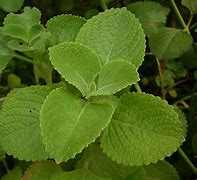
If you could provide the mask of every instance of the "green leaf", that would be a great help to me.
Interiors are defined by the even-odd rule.
[[[165,7],[164,7],[158,3],[146,1],[142,2],[139,2],[133,3],[127,6],[127,9],[137,17],[142,25],[143,28],[146,34],[149,34],[157,32],[158,28],[165,26],[166,22],[166,19],[169,12],[169,9]]]
[[[24,0],[0,0],[0,6],[4,11],[11,12],[17,12],[22,6],[24,2]]]
[[[59,165],[58,166],[55,162],[51,161],[47,160],[49,161],[37,162],[36,162],[27,169],[23,177],[23,180],[36,180],[40,179],[45,180],[49,180],[54,174],[62,171]]]
[[[84,168],[85,169],[79,169],[67,172],[62,172],[54,174],[50,180],[67,180],[65,179],[74,180],[109,180],[111,179],[102,178],[98,176],[97,176],[91,172]]]
[[[78,98],[62,88],[58,88],[50,93],[47,97],[42,107],[40,119],[41,123],[41,131],[43,138],[44,143],[46,147],[46,151],[50,153],[51,157],[53,157],[56,161],[58,163],[62,162],[74,157],[78,153],[82,151],[84,147],[85,147],[92,142],[99,136],[101,132],[108,124],[110,120],[113,113],[113,109],[111,105],[106,103],[95,103],[87,102],[83,100]],[[58,139],[57,141],[53,139]]]
[[[183,0],[181,1],[182,5],[186,6],[190,11],[192,15],[196,14],[197,12],[197,1],[195,0]]]
[[[185,52],[191,48],[193,40],[192,41],[192,37],[185,32],[182,31],[174,28],[170,28],[164,27],[165,28],[160,28],[158,32],[154,34],[150,35],[149,41],[149,45],[152,52],[155,55],[160,59],[171,59],[176,58],[180,56]]]
[[[5,156],[5,152],[3,150],[1,144],[0,147],[0,159],[1,159]]]
[[[12,155],[17,158],[21,160],[32,161],[40,160],[44,160],[48,158],[48,154],[45,151],[44,144],[43,146],[39,124],[39,112],[44,100],[49,93],[53,88],[46,86],[33,86],[31,87],[23,88],[19,89],[15,89],[10,92],[6,98],[0,112],[0,143],[7,154]]]
[[[69,43],[65,42],[49,48],[49,51],[50,59],[56,70],[61,74],[63,78],[71,84],[75,86],[81,91],[84,96],[87,96],[91,91],[90,87],[91,85],[94,81],[100,70],[100,62],[98,56],[90,50],[90,49],[83,45],[78,43],[69,42]]]
[[[146,165],[164,159],[164,157],[169,156],[178,148],[185,139],[185,134],[186,130],[185,119],[179,118],[179,115],[175,111],[173,107],[167,104],[167,102],[162,100],[158,97],[157,97],[143,93],[131,93],[123,96],[120,101],[118,107],[113,115],[112,120],[107,129],[103,133],[101,140],[101,146],[110,158],[118,163],[121,163],[125,165]]]
[[[99,74],[99,77],[97,86],[97,90],[92,92],[91,95],[109,95],[121,90],[129,85],[136,83],[139,79],[138,73],[136,67],[129,62],[128,61],[120,60],[115,60],[117,61],[112,61],[103,65]]]
[[[102,64],[106,63],[106,62],[118,59],[124,59],[129,61],[137,67],[141,64],[143,59],[145,47],[145,36],[142,29],[140,24],[133,14],[126,10],[126,8],[117,9],[113,9],[107,10],[97,15],[88,20],[80,30],[80,32],[78,33],[76,41],[82,43],[86,45],[98,54],[101,60]]]
[[[13,169],[7,174],[0,179],[2,180],[21,180],[22,176],[22,172],[21,167],[16,166],[14,169]]]
[[[57,43],[63,42],[67,42],[74,41],[80,29],[86,21],[84,18],[78,16],[68,15],[64,14],[66,15],[62,15],[56,16],[47,21],[47,24],[46,24],[48,32],[52,33],[51,34],[51,36],[50,40],[52,45],[59,44]]]

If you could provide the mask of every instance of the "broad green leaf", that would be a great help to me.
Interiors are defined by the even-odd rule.
[[[87,96],[91,91],[91,86],[94,81],[100,70],[100,62],[98,56],[94,53],[88,48],[82,44],[71,42],[65,42],[49,48],[49,53],[50,59],[56,70],[61,74],[63,78],[71,84],[75,86],[81,91],[84,96]]]
[[[98,137],[103,129],[107,126],[110,120],[113,113],[113,109],[111,105],[106,103],[95,103],[87,102],[83,100],[78,98],[62,88],[58,88],[50,93],[47,97],[42,107],[40,119],[41,123],[41,131],[46,149],[47,152],[49,152],[51,157],[58,163],[62,162],[74,157],[77,153],[81,152],[81,151]]]
[[[57,43],[63,42],[67,42],[74,41],[80,29],[86,21],[84,18],[78,16],[66,15],[67,14],[63,15],[56,16],[47,21],[47,24],[46,24],[48,32],[52,33],[51,34],[50,40],[52,45],[59,44]]]
[[[22,172],[21,167],[16,166],[16,167],[9,172],[0,179],[2,180],[21,180],[22,174]]]
[[[160,28],[158,32],[154,34],[150,35],[149,41],[149,45],[152,52],[155,55],[160,59],[171,59],[176,58],[180,56],[185,52],[191,48],[193,40],[192,41],[192,37],[185,32],[182,31],[174,28],[170,28],[164,27],[165,28]]]
[[[50,180],[67,180],[65,179],[72,180],[109,180],[111,179],[102,178],[98,176],[97,176],[91,172],[84,168],[85,169],[79,169],[67,172],[62,172],[54,174],[54,176],[52,176]]]
[[[4,157],[5,153],[3,150],[1,144],[0,146],[0,159]]]
[[[120,60],[115,60],[117,61],[112,61],[105,64],[101,67],[101,70],[99,74],[99,77],[96,91],[94,91],[90,94],[93,95],[109,95],[113,94],[118,91],[128,86],[129,85],[136,83],[139,79],[138,73],[136,67],[129,62],[128,61]]]
[[[140,24],[133,14],[126,10],[126,8],[116,9],[111,9],[106,11],[99,14],[88,20],[80,30],[80,32],[78,33],[76,41],[82,43],[86,45],[98,54],[101,60],[102,64],[105,64],[106,62],[118,59],[124,59],[129,61],[137,67],[141,64],[143,59],[145,47],[145,36],[142,29]]]
[[[44,160],[48,158],[48,154],[45,151],[44,144],[43,146],[39,124],[39,112],[44,100],[49,93],[53,88],[46,86],[32,86],[26,88],[16,89],[12,90],[8,95],[5,100],[0,113],[0,143],[7,154],[11,155],[21,160],[32,161],[40,160]]]
[[[40,179],[45,180],[49,180],[54,174],[62,171],[59,165],[58,166],[55,162],[51,161],[47,160],[49,161],[37,162],[36,162],[29,167],[26,171],[23,177],[23,180],[38,180]]]
[[[168,105],[166,101],[164,101],[157,97],[143,93],[133,93],[131,94],[127,94],[122,97],[109,125],[105,130],[102,135],[101,142],[101,146],[110,158],[118,163],[121,163],[125,165],[146,165],[164,159],[164,157],[169,156],[178,148],[185,139],[186,126],[185,119],[180,118],[172,106]]]
[[[165,7],[164,7],[158,3],[146,1],[142,2],[139,2],[133,3],[127,6],[127,9],[137,17],[142,25],[143,28],[146,34],[149,34],[157,32],[158,28],[165,26],[167,16],[169,12],[169,9]]]
[[[182,5],[186,6],[190,11],[192,15],[196,14],[197,12],[197,1],[195,0],[183,0],[181,1]]]
[[[17,12],[22,6],[24,2],[24,0],[0,0],[0,6],[4,11],[11,12]]]

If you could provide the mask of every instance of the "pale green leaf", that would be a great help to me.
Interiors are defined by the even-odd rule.
[[[24,0],[0,0],[0,6],[4,11],[11,12],[17,12],[22,6],[24,2]]]
[[[49,161],[37,162],[36,162],[29,167],[25,172],[24,177],[23,175],[23,180],[38,180],[40,179],[45,180],[49,180],[54,174],[62,171],[59,165],[58,165],[53,161],[51,161],[47,160]]]
[[[80,30],[80,32],[78,33],[76,41],[82,43],[86,45],[98,54],[103,64],[109,61],[119,59],[124,59],[129,61],[137,67],[141,64],[143,59],[145,47],[145,36],[142,29],[141,25],[138,21],[133,14],[126,10],[126,8],[117,9],[113,9],[107,10],[97,15],[88,20]]]
[[[96,91],[94,91],[90,94],[93,95],[109,95],[121,90],[129,85],[136,83],[139,79],[138,74],[136,67],[129,62],[128,61],[120,60],[115,60],[117,61],[112,61],[105,64],[101,67],[101,70],[99,74],[99,77]]]
[[[67,14],[63,15],[56,16],[47,21],[47,24],[46,24],[48,32],[52,33],[51,34],[50,43],[53,45],[57,44],[61,42],[67,42],[74,41],[80,29],[86,21],[84,18],[78,16],[66,15]]]
[[[143,28],[146,34],[150,34],[156,32],[157,32],[158,28],[165,26],[167,16],[169,12],[169,9],[165,7],[158,3],[147,1],[143,1],[145,2],[139,2],[133,3],[127,6],[127,9],[137,17],[142,25]]]
[[[78,98],[62,88],[58,88],[50,93],[47,97],[42,107],[40,119],[41,123],[41,131],[43,138],[44,143],[46,147],[46,151],[50,153],[51,157],[53,157],[56,161],[58,163],[62,162],[74,157],[78,153],[82,151],[86,146],[92,142],[99,136],[101,132],[108,124],[110,120],[113,113],[113,109],[111,105],[106,103],[95,103],[87,102],[83,100]]]
[[[19,89],[15,89],[10,92],[6,98],[0,112],[0,143],[7,154],[11,155],[21,160],[32,161],[40,160],[44,160],[48,158],[48,154],[45,151],[44,144],[43,146],[39,124],[39,112],[44,100],[49,93],[53,88],[46,86],[33,86],[31,87],[23,88]]]
[[[9,172],[0,179],[2,180],[21,180],[22,176],[22,172],[21,167],[16,166],[16,167]]]
[[[57,45],[50,48],[49,47],[49,51],[50,59],[56,70],[61,74],[63,78],[71,84],[75,86],[81,91],[84,96],[87,96],[91,91],[91,85],[94,81],[100,70],[100,62],[98,56],[94,53],[88,48],[85,45],[81,44],[72,42],[64,42],[66,43],[61,43]]]
[[[127,165],[146,165],[164,159],[164,157],[169,156],[178,148],[185,139],[186,126],[184,121],[176,112],[172,106],[168,105],[166,101],[164,101],[157,97],[143,93],[131,93],[123,96],[120,101],[118,107],[115,112],[111,122],[108,127],[103,133],[101,141],[101,146],[110,158],[118,163],[121,163]]]
[[[176,58],[180,56],[185,52],[191,48],[192,44],[193,41],[191,36],[187,34],[187,33],[177,29],[173,28],[163,27],[165,28],[160,28],[157,33],[150,35],[149,41],[149,45],[152,52],[155,55],[160,59],[171,59]]]
[[[197,1],[195,0],[183,0],[181,1],[182,5],[186,6],[190,11],[192,15],[196,14],[197,12]]]

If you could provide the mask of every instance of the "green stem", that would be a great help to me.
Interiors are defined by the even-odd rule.
[[[187,24],[187,28],[189,29],[191,23],[193,18],[193,15],[191,15]]]
[[[158,58],[156,58],[156,60],[158,67],[160,80],[161,86],[162,98],[165,99],[165,93],[164,87],[163,83],[164,85],[163,80],[163,76],[161,66]]]
[[[141,94],[142,91],[138,83],[137,83],[135,84],[134,85],[134,86],[138,93],[139,91]]]
[[[197,94],[197,93],[194,93],[194,94],[186,96],[178,100],[173,103],[175,105],[181,102],[191,98],[192,96],[196,96]]]
[[[104,12],[107,8],[107,4],[106,6],[105,0],[100,0],[101,2],[101,6]]]
[[[1,159],[1,161],[3,164],[7,172],[10,172],[9,168],[5,159]]]
[[[31,60],[31,59],[26,57],[19,54],[16,54],[16,52],[13,56],[13,57],[25,62],[27,62],[33,64],[35,63]]]
[[[175,0],[170,0],[172,6],[177,16],[177,17],[179,20],[185,31],[189,34],[190,34],[188,26],[187,26],[182,17],[177,7],[175,2],[173,1]]]
[[[179,147],[178,150],[179,153],[185,161],[190,167],[197,176],[197,169],[190,160],[182,149]]]

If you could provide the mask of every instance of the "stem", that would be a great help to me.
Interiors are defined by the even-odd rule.
[[[34,64],[32,60],[31,59],[26,57],[19,54],[16,54],[16,52],[13,56],[13,57],[25,62],[27,62],[33,64]]]
[[[179,147],[178,150],[179,153],[185,161],[190,167],[196,175],[197,173],[197,169],[190,160],[182,149]]]
[[[173,1],[175,0],[170,0],[172,6],[177,16],[177,17],[179,20],[185,31],[189,34],[190,34],[188,27],[185,23],[177,7],[175,2]]]
[[[5,159],[1,159],[1,161],[5,168],[7,172],[10,172],[9,168]]]
[[[157,57],[156,60],[158,67],[160,80],[161,86],[162,98],[165,99],[165,92],[163,84],[164,84],[163,81],[163,76],[161,66],[159,61]]]
[[[178,100],[173,103],[175,105],[181,102],[191,98],[192,96],[196,96],[197,94],[197,93],[193,93],[192,95],[189,95],[182,98]]]
[[[191,23],[193,18],[193,15],[191,15],[187,24],[187,28],[189,29]]]
[[[104,12],[107,8],[107,4],[106,6],[105,0],[100,0],[101,2],[101,6]]]
[[[138,93],[139,91],[141,94],[142,91],[138,83],[137,83],[135,84],[134,85],[134,86]]]

